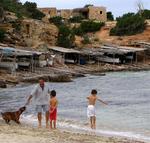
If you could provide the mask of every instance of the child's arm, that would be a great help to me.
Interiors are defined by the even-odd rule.
[[[53,110],[50,110],[50,113],[53,113],[56,108],[57,108],[58,102],[59,101],[56,101],[55,106],[54,105]]]
[[[102,100],[98,98],[97,99],[98,101],[106,105],[108,105],[108,103],[107,103]]]

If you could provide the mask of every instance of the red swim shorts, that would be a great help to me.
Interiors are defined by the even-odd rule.
[[[50,120],[56,120],[57,114],[57,108],[55,108],[55,109],[51,107],[50,110]]]

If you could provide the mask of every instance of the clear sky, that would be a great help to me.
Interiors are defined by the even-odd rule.
[[[130,12],[136,12],[137,10],[137,4],[139,1],[142,2],[145,9],[150,9],[150,0],[19,0],[24,3],[25,1],[36,2],[39,8],[40,7],[57,7],[59,9],[70,9],[75,8],[82,7],[87,4],[92,4],[96,6],[105,6],[107,9],[107,11],[112,11],[113,15],[116,17],[120,16],[125,13]]]

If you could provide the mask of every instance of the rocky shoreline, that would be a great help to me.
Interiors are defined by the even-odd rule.
[[[86,74],[90,74],[94,75],[103,76],[108,72],[113,72],[132,71],[145,71],[150,70],[150,64],[148,61],[147,63],[143,63],[124,65],[117,65],[107,64],[99,65],[95,64],[93,65],[67,65],[67,68],[57,67],[43,68],[35,72],[22,72],[24,71],[17,72],[14,74],[9,74],[4,71],[1,71],[0,69],[0,88],[6,88],[8,83],[8,85],[15,85],[21,82],[34,83],[38,82],[38,80],[41,76],[42,77],[46,80],[44,81],[53,82],[71,82],[73,78],[82,77],[86,76]]]

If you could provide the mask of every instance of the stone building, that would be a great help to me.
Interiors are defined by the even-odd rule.
[[[84,17],[86,19],[94,20],[103,21],[103,22],[107,21],[107,12],[105,7],[101,7],[89,6],[90,7],[82,8],[68,9],[64,9],[58,10],[55,8],[40,8],[39,10],[45,14],[46,16],[46,18],[48,18],[56,16],[60,16],[65,19],[69,19],[71,17],[76,16],[80,16],[80,15]]]
[[[88,18],[92,20],[96,20],[103,21],[103,22],[107,21],[107,15],[106,8],[104,7],[95,7],[91,6],[87,8],[89,9],[88,15]]]

